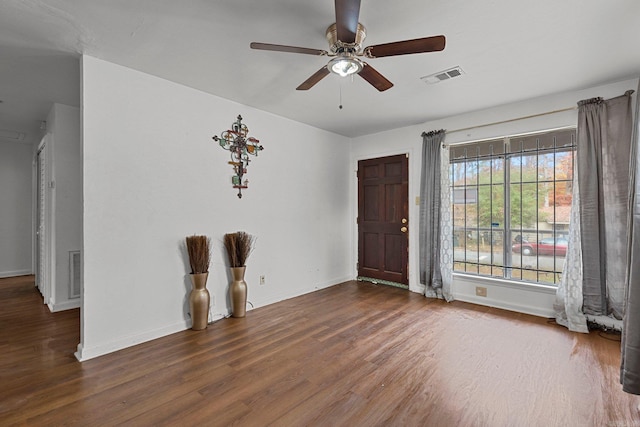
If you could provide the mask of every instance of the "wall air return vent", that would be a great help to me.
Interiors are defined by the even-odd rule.
[[[69,276],[70,280],[69,285],[69,299],[79,298],[81,294],[81,282],[82,278],[81,273],[81,255],[80,251],[69,251]]]
[[[12,141],[16,141],[18,142],[23,141],[26,135],[24,133],[16,131],[3,129],[0,129],[0,139]]]
[[[451,79],[463,75],[464,71],[458,66],[457,66],[450,69],[442,71],[426,76],[419,78],[423,81],[429,84],[433,84],[438,83],[442,81]]]

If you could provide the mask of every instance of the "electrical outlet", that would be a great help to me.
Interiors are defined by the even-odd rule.
[[[261,275],[259,278],[259,283],[260,285],[264,285],[265,283],[265,275]]]
[[[487,288],[485,287],[480,287],[478,286],[475,288],[476,292],[476,296],[487,297]]]

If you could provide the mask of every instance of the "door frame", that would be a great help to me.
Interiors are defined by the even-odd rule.
[[[51,136],[48,132],[42,138],[35,151],[34,166],[35,170],[34,189],[34,231],[33,235],[34,241],[34,269],[36,286],[43,297],[43,303],[50,307],[55,300],[53,282],[53,250],[53,237],[52,222],[53,210],[52,177],[52,157]],[[40,181],[44,179],[44,207],[40,203]],[[40,208],[44,208],[44,230],[40,230]],[[44,176],[40,177],[40,159],[44,160]],[[40,247],[44,241],[44,247]],[[41,254],[45,256],[41,260]]]
[[[415,155],[416,149],[412,147],[406,147],[387,151],[376,151],[364,154],[351,155],[351,160],[352,178],[350,182],[351,188],[351,196],[350,200],[351,206],[352,246],[351,255],[352,272],[354,281],[358,274],[357,264],[358,260],[358,226],[357,222],[358,210],[358,179],[357,174],[359,161],[405,154],[408,155],[408,174],[409,180],[408,199],[408,223],[414,226],[409,227],[408,238],[409,251],[408,256],[408,273],[409,290],[415,292],[424,292],[424,286],[419,284],[418,257],[418,228],[419,206],[415,204],[415,199],[419,194],[419,176],[416,178],[414,171],[420,171],[420,157]]]

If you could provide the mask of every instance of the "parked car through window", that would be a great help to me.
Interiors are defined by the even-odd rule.
[[[526,256],[533,255],[554,255],[565,256],[567,251],[568,241],[563,237],[559,237],[557,238],[547,238],[541,239],[538,243],[534,243],[523,241],[521,243],[517,243],[512,246],[512,251],[515,253],[521,253]]]

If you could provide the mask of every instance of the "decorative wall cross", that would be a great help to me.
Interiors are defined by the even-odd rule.
[[[242,117],[238,114],[237,121],[232,124],[232,128],[223,132],[220,138],[216,135],[211,138],[218,142],[223,149],[230,151],[231,155],[231,159],[228,163],[233,166],[235,174],[232,178],[232,183],[233,187],[238,189],[238,198],[242,198],[242,189],[248,188],[248,180],[242,178],[247,172],[247,167],[250,162],[249,155],[257,156],[259,151],[263,150],[263,146],[259,145],[259,140],[253,137],[247,137],[249,131],[246,125],[242,123]]]

